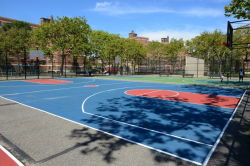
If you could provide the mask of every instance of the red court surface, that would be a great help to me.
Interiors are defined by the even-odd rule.
[[[7,153],[0,148],[0,166],[21,166],[15,162]]]
[[[61,84],[68,83],[72,83],[72,81],[57,80],[51,79],[36,79],[34,80],[24,80],[27,82],[37,83],[42,84]]]
[[[127,95],[138,96],[143,97],[160,99],[165,100],[177,101],[190,103],[197,104],[209,105],[214,106],[234,109],[237,105],[240,99],[240,98],[235,97],[221,96],[204,94],[194,93],[185,92],[173,91],[154,89],[137,89],[133,90],[129,90],[125,92]]]

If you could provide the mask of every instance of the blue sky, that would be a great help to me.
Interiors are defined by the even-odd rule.
[[[123,37],[127,37],[129,32],[133,30],[140,36],[148,37],[152,40],[160,40],[160,38],[168,36],[171,38],[176,38],[191,39],[202,32],[207,31],[211,32],[218,29],[225,33],[226,29],[227,21],[233,19],[224,16],[224,6],[229,4],[231,0],[96,0],[26,0],[1,0],[0,16],[17,19],[39,24],[40,17],[49,17],[52,15],[55,17],[69,16],[67,17],[84,16],[93,30],[102,30],[111,33],[119,34]]]

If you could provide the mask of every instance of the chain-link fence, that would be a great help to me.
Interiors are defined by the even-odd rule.
[[[61,56],[55,56],[46,57],[43,59],[31,59],[25,54],[15,56],[3,53],[0,53],[0,80],[17,79],[36,79],[43,78],[66,77],[79,77],[92,76],[115,75],[159,75],[178,76],[183,77],[187,76],[198,77],[211,77],[209,78],[217,77],[221,74],[232,77],[238,77],[238,72],[242,69],[248,74],[250,67],[248,58],[238,59],[228,56],[219,62],[216,58],[211,58],[208,60],[187,56],[181,56],[174,59],[170,59],[159,57],[150,57],[137,59],[132,61],[121,59],[118,63],[114,59],[104,60],[96,58],[78,57],[67,57],[63,60]]]

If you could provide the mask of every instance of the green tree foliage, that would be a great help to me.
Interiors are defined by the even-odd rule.
[[[88,56],[90,52],[90,48],[88,44],[89,35],[91,30],[89,25],[87,23],[86,19],[82,17],[73,17],[75,18],[61,17],[63,18],[58,18],[53,24],[55,32],[54,37],[52,40],[53,47],[60,53],[62,61],[61,62],[61,74],[63,74],[63,70],[66,57],[66,56],[70,55],[81,56],[81,55]]]
[[[133,39],[124,39],[124,44],[123,52],[126,53],[123,57],[127,60],[127,65],[128,67],[128,62],[129,60],[132,64],[133,71],[135,71],[135,66],[140,64],[139,63],[146,57],[146,49],[143,44]]]
[[[52,41],[54,37],[53,23],[45,23],[41,26],[40,26],[33,31],[32,36],[33,47],[35,47],[41,50],[45,53],[45,55],[51,58],[53,54],[53,52],[55,48],[53,48]]]
[[[228,16],[232,16],[238,19],[250,19],[250,1],[248,0],[232,0],[230,4],[226,6],[225,7],[225,15]]]
[[[16,21],[16,22],[4,24],[0,31],[0,35],[2,39],[2,42],[0,42],[0,46],[5,54],[10,54],[13,56],[17,57],[19,65],[21,62],[21,56],[23,57],[27,55],[27,51],[30,47],[31,39],[31,31],[32,29],[28,23],[19,21]]]
[[[146,53],[144,48],[142,44],[134,40],[130,39],[120,38],[119,35],[114,34],[110,34],[106,32],[100,31],[92,31],[90,40],[93,52],[93,55],[101,59],[102,63],[102,67],[103,69],[105,64],[108,64],[109,68],[118,68],[124,65],[128,65],[129,62],[131,62],[133,66],[137,63],[138,63],[141,58],[146,56]],[[120,57],[122,61],[118,64],[115,63],[115,57]]]
[[[3,31],[2,27],[1,29],[0,27],[0,66],[3,66],[4,62],[4,58],[5,44],[5,39],[4,36],[5,38]]]
[[[160,66],[160,62],[161,58],[165,53],[164,46],[165,45],[157,41],[153,41],[151,42],[147,45],[147,51],[149,56],[151,60],[151,64],[150,64],[152,68],[157,68],[157,66]]]
[[[164,44],[161,43],[156,41],[153,41],[149,43],[147,47],[147,49],[148,53],[152,55],[152,56],[156,58],[162,56],[163,54],[164,48]]]
[[[104,60],[108,57],[105,54],[105,48],[106,48],[108,43],[109,43],[111,39],[111,35],[109,33],[102,31],[93,31],[95,30],[91,31],[90,40],[90,41],[92,48],[92,54],[97,58],[101,58],[99,59]]]
[[[22,29],[28,30],[32,30],[31,26],[29,25],[30,24],[22,21],[16,21],[12,23],[5,23],[2,27],[3,30],[6,31],[7,31],[13,28]]]
[[[96,31],[92,30],[90,36],[90,42],[92,50],[92,57],[93,55],[96,59],[100,59],[101,61],[101,67],[103,71],[104,69],[105,61],[108,60],[108,56],[106,54],[107,51],[104,50],[107,48],[107,44],[109,43],[111,39],[111,35],[109,33],[102,31]]]
[[[171,64],[173,69],[174,69],[176,64],[178,60],[179,55],[184,51],[184,41],[182,39],[176,40],[178,39],[171,39],[171,42],[169,44],[165,45],[165,55],[168,61],[170,61]]]
[[[215,32],[204,32],[194,38],[186,43],[186,49],[187,53],[195,57],[204,59],[206,64],[210,64],[210,72],[219,72],[219,73],[223,72],[222,70],[223,64],[224,66],[223,70],[225,71],[226,70],[225,61],[228,59],[229,49],[221,44],[226,41],[226,35],[221,32],[217,30],[213,31]],[[215,64],[219,64],[218,65],[217,69],[215,69]]]
[[[48,53],[55,52],[61,56],[61,65],[60,72],[62,76],[64,72],[64,67],[65,61],[67,56],[86,56],[90,55],[91,49],[90,45],[89,44],[89,36],[91,31],[90,27],[87,23],[86,19],[82,17],[75,17],[73,18],[63,17],[55,20],[54,22],[46,24],[43,25],[36,30],[35,34],[37,41],[35,41],[44,51]]]

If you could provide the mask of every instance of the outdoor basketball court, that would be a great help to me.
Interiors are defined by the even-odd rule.
[[[58,79],[15,81],[6,81],[0,82],[0,96],[5,99],[10,100],[35,109],[70,121],[108,134],[165,154],[199,165],[206,165],[235,112],[245,92],[243,89],[236,89],[191,85],[183,85],[152,83],[138,82],[89,78],[66,78],[64,79]]]

